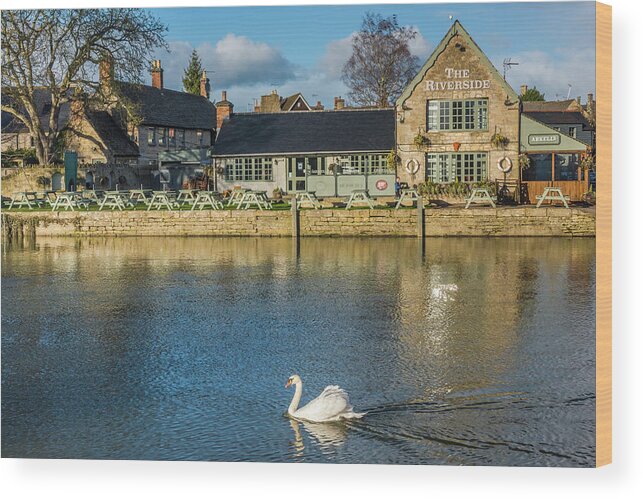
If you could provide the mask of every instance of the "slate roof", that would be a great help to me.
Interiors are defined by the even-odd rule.
[[[139,156],[139,148],[127,135],[123,129],[119,126],[107,112],[103,111],[93,111],[86,114],[88,120],[98,135],[112,155],[117,157],[128,156]]]
[[[142,119],[142,124],[182,128],[193,129],[216,129],[216,109],[213,103],[203,96],[167,89],[158,89],[152,86],[122,82],[115,82],[123,96],[135,105],[138,113]]]
[[[45,88],[34,88],[34,101],[45,131],[49,131],[49,115],[51,111],[51,92]],[[26,133],[28,131],[24,123],[7,112],[1,111],[1,128],[3,133],[18,133],[22,132]],[[58,120],[58,129],[61,130],[67,125],[70,115],[70,105],[68,102],[61,105]],[[2,98],[3,102],[11,103],[11,99],[3,92]]]
[[[378,110],[343,111],[305,111],[294,113],[247,113],[235,114],[224,121],[214,146],[214,156],[218,157],[240,155],[313,153],[339,153],[376,151],[381,152],[390,151],[395,145],[395,114],[393,109],[380,109]]]
[[[593,130],[593,128],[581,112],[573,111],[567,111],[563,112],[524,112],[524,114],[540,122],[550,125],[567,124],[571,125],[578,124],[582,125],[584,130]]]

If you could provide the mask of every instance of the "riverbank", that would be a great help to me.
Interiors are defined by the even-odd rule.
[[[426,237],[465,236],[540,236],[595,237],[595,208],[571,208],[519,206],[495,208],[481,207],[466,210],[462,207],[428,208],[421,214],[415,209],[348,209],[299,210],[298,224],[293,223],[292,211],[229,210],[215,211],[74,211],[60,212],[38,211],[2,212],[2,229],[4,237],[91,236],[246,236],[291,237],[297,225],[300,237],[323,236],[335,237],[346,236],[382,236],[417,237],[423,231]]]

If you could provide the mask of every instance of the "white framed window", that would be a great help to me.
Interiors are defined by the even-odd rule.
[[[427,112],[426,127],[427,131],[452,131],[475,130],[488,130],[488,99],[450,100],[427,100]]]
[[[426,154],[426,178],[436,183],[448,183],[457,181],[470,183],[483,181],[487,179],[487,153],[481,152],[461,153],[432,153]]]
[[[153,127],[148,127],[147,130],[147,144],[151,146],[157,145],[156,144],[156,129]]]

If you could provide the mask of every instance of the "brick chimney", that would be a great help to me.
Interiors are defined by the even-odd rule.
[[[221,96],[221,100],[215,104],[216,108],[217,120],[217,131],[221,128],[224,120],[232,116],[233,112],[233,104],[227,100],[227,93],[224,89]]]
[[[524,84],[520,86],[520,95],[523,96],[525,95],[528,89],[528,86]]]
[[[202,75],[200,81],[200,95],[208,99],[210,98],[210,83],[205,70],[203,70]]]
[[[345,100],[340,96],[334,98],[334,109],[337,110],[343,109],[345,106]]]
[[[99,83],[102,85],[106,85],[110,84],[113,80],[114,72],[113,63],[113,59],[111,55],[107,55],[101,59],[99,63]]]
[[[153,60],[152,63],[151,73],[152,75],[152,87],[159,89],[163,89],[163,70],[161,66],[161,60]]]

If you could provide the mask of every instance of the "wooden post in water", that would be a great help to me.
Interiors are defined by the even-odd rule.
[[[417,238],[424,238],[425,233],[424,220],[424,210],[423,197],[418,195],[417,202]]]
[[[292,230],[291,234],[293,238],[298,239],[299,237],[299,215],[298,211],[297,200],[294,196],[291,201],[291,210],[292,226]]]

